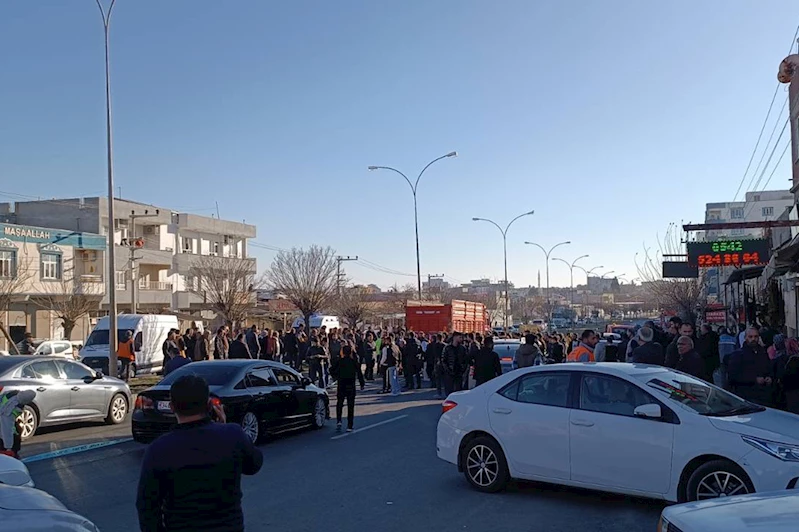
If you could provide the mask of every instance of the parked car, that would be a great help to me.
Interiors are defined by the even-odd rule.
[[[667,507],[662,512],[657,532],[743,532],[751,530],[774,532],[793,532],[799,528],[799,490],[783,491],[736,496],[693,502]]]
[[[758,406],[691,376],[660,366],[619,363],[569,363],[525,368],[502,375],[470,391],[455,392],[446,399],[437,430],[438,457],[458,466],[472,486],[486,493],[501,490],[512,477],[678,502],[757,492],[796,488],[799,481],[799,416]]]
[[[226,360],[222,361],[203,361],[190,363],[172,372],[155,386],[138,394],[132,419],[132,437],[137,442],[148,443],[170,430],[178,423],[170,404],[170,387],[181,375],[192,374],[201,376],[208,382],[212,401],[222,405],[228,422],[240,424],[244,431],[254,443],[268,434],[276,434],[307,427],[322,428],[329,416],[329,399],[326,391],[311,384],[310,380],[287,366],[276,362],[261,360]]]
[[[494,350],[499,356],[503,373],[507,373],[513,369],[513,363],[516,352],[518,349],[524,342],[523,340],[515,339],[499,339],[494,341]]]
[[[4,454],[0,454],[0,485],[23,486],[30,487],[34,487],[34,483],[27,467],[22,461]]]
[[[24,487],[5,485],[0,485],[0,520],[3,524],[3,530],[30,531],[63,530],[78,532],[99,532],[98,528],[89,520],[69,510],[56,498],[43,491],[29,487]]]
[[[0,357],[0,388],[4,392],[15,390],[34,390],[37,394],[32,404],[25,406],[21,416],[23,440],[30,438],[39,427],[82,421],[103,420],[110,424],[121,424],[128,414],[131,403],[131,393],[126,383],[94,371],[81,363],[54,356],[38,355]]]
[[[34,354],[37,355],[50,355],[62,357],[71,360],[79,360],[78,352],[70,341],[66,340],[45,340],[38,345]]]

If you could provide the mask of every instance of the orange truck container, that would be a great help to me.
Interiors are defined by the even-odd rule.
[[[406,328],[412,331],[433,333],[444,331],[450,332],[454,331],[467,333],[472,332],[484,332],[488,327],[487,311],[483,303],[461,300],[454,300],[449,304],[409,301],[406,307]]]

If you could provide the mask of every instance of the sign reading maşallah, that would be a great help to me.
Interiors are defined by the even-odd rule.
[[[691,242],[687,243],[688,264],[701,268],[706,268],[722,266],[751,266],[768,264],[770,258],[771,246],[769,239],[752,239],[750,240],[732,240],[697,242]]]

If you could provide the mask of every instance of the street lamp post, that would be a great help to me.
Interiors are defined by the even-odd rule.
[[[566,260],[558,258],[553,258],[552,260],[560,261],[567,265],[570,271],[570,307],[573,307],[574,300],[573,297],[574,293],[573,278],[573,271],[576,264],[579,260],[590,257],[586,254],[581,256],[577,258],[571,263],[567,262]]]
[[[106,122],[108,206],[108,263],[107,267],[108,277],[106,285],[109,297],[109,376],[115,377],[117,373],[117,359],[116,354],[118,337],[117,330],[116,272],[115,266],[114,216],[114,187],[113,164],[112,123],[110,81],[109,36],[111,14],[116,0],[111,0],[108,9],[104,9],[100,0],[96,0],[102,18],[104,31],[105,69]]]
[[[399,174],[406,180],[410,187],[413,195],[415,236],[417,272],[417,286],[419,301],[422,297],[419,241],[418,222],[417,199],[417,192],[419,181],[426,170],[434,163],[445,158],[457,156],[457,151],[452,152],[434,159],[423,168],[413,183],[405,174],[395,168],[384,166],[369,166],[367,170],[389,170]]]
[[[505,332],[508,333],[508,318],[510,302],[509,301],[509,288],[507,262],[507,233],[512,224],[517,220],[525,216],[533,215],[534,211],[530,211],[519,215],[510,221],[504,229],[492,220],[483,218],[475,217],[471,219],[474,221],[483,221],[493,224],[501,232],[503,240],[504,272],[505,302],[504,319],[504,324]]]
[[[593,271],[595,270],[604,268],[604,266],[596,266],[588,270],[580,266],[576,265],[574,267],[579,269],[583,271],[586,275],[586,289],[588,284],[588,278]],[[584,292],[584,298],[582,311],[585,315],[585,309],[587,302],[586,292]]]
[[[548,325],[551,324],[552,313],[552,309],[550,297],[550,292],[549,259],[551,254],[557,247],[572,243],[568,241],[561,242],[551,247],[548,251],[542,245],[532,242],[526,241],[525,244],[537,246],[539,248],[544,252],[546,258],[545,262],[546,272],[546,295],[548,315]]]
[[[604,272],[606,273],[601,274],[600,279],[602,279],[604,280],[606,276],[612,274],[616,272],[614,271],[610,271],[608,272]]]

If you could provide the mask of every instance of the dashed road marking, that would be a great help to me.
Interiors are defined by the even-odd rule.
[[[397,421],[404,418],[408,417],[407,413],[399,416],[382,421],[377,423],[353,430],[352,432],[343,433],[332,437],[331,440],[335,440],[339,439],[365,431],[373,428]]]
[[[39,454],[28,457],[22,459],[22,462],[28,463],[51,459],[83,452],[115,445],[132,441],[132,438],[125,438],[121,439],[96,442],[77,446],[60,449],[53,451]]]

